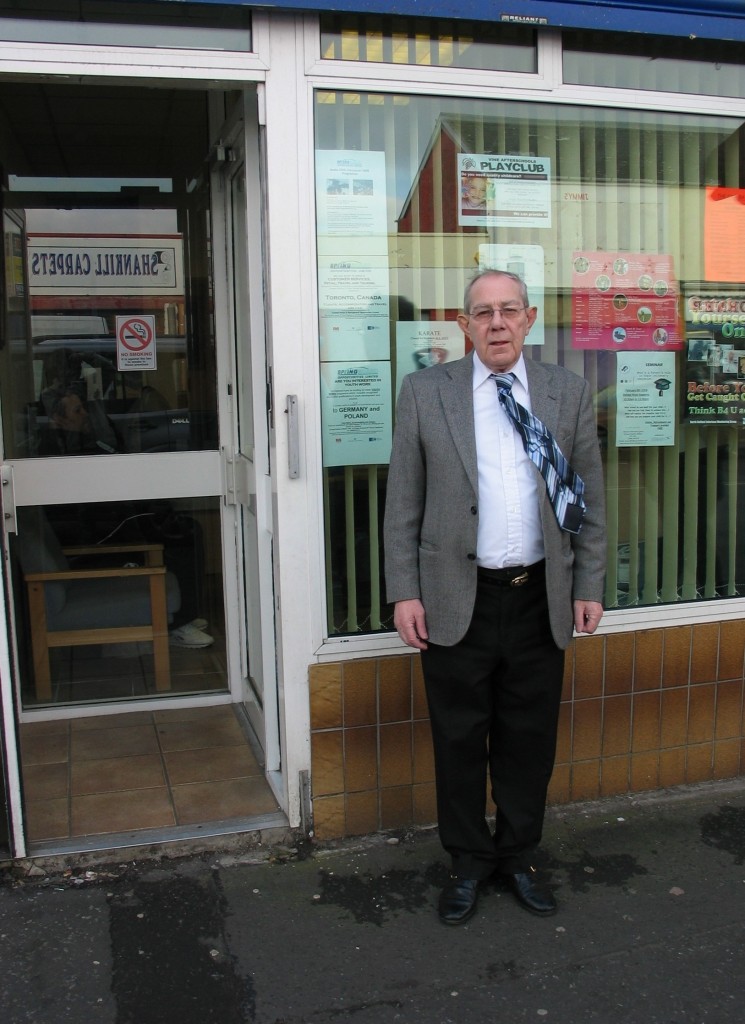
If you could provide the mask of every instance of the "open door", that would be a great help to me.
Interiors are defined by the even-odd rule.
[[[230,331],[234,361],[233,383],[235,446],[226,454],[228,499],[236,504],[238,513],[237,550],[243,577],[239,605],[241,699],[264,753],[266,772],[280,770],[280,747],[278,721],[274,614],[271,449],[272,417],[263,307],[261,222],[258,129],[254,94],[248,94],[225,132],[224,144],[220,148],[222,187],[225,198],[225,276],[230,292],[227,305],[231,316]]]

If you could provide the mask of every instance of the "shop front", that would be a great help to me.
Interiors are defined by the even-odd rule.
[[[745,265],[741,253],[745,71],[739,52],[745,21],[723,3],[708,20],[692,5],[672,29],[660,10],[632,34],[624,20],[631,5],[518,3],[502,17],[398,14],[251,9],[243,3],[39,2],[36,11],[0,2],[0,149],[4,254],[0,382],[7,650],[1,664],[10,846],[15,856],[125,846],[273,828],[303,828],[325,838],[434,821],[434,789],[427,715],[417,658],[396,637],[383,583],[382,526],[396,395],[404,375],[466,354],[456,321],[465,284],[478,268],[505,267],[522,274],[539,312],[528,355],[564,364],[592,383],[605,472],[609,538],[603,627],[569,649],[553,800],[562,802],[737,775],[743,770],[743,666],[745,657],[742,433],[745,423]]]

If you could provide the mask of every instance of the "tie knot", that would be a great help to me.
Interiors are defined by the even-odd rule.
[[[516,375],[510,371],[505,373],[491,373],[491,378],[495,380],[498,388],[505,391],[510,392],[516,379]]]

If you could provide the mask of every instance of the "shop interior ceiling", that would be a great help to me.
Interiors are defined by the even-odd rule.
[[[206,93],[184,89],[122,87],[108,84],[82,85],[6,82],[0,86],[0,164],[6,188],[8,175],[99,178],[178,177],[183,188],[188,177],[199,177],[203,171],[206,152]]]

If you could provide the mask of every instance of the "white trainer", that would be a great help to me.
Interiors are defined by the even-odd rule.
[[[169,633],[169,642],[172,646],[195,649],[208,647],[214,643],[214,638],[201,630],[196,628],[191,622],[182,626],[172,629]]]

